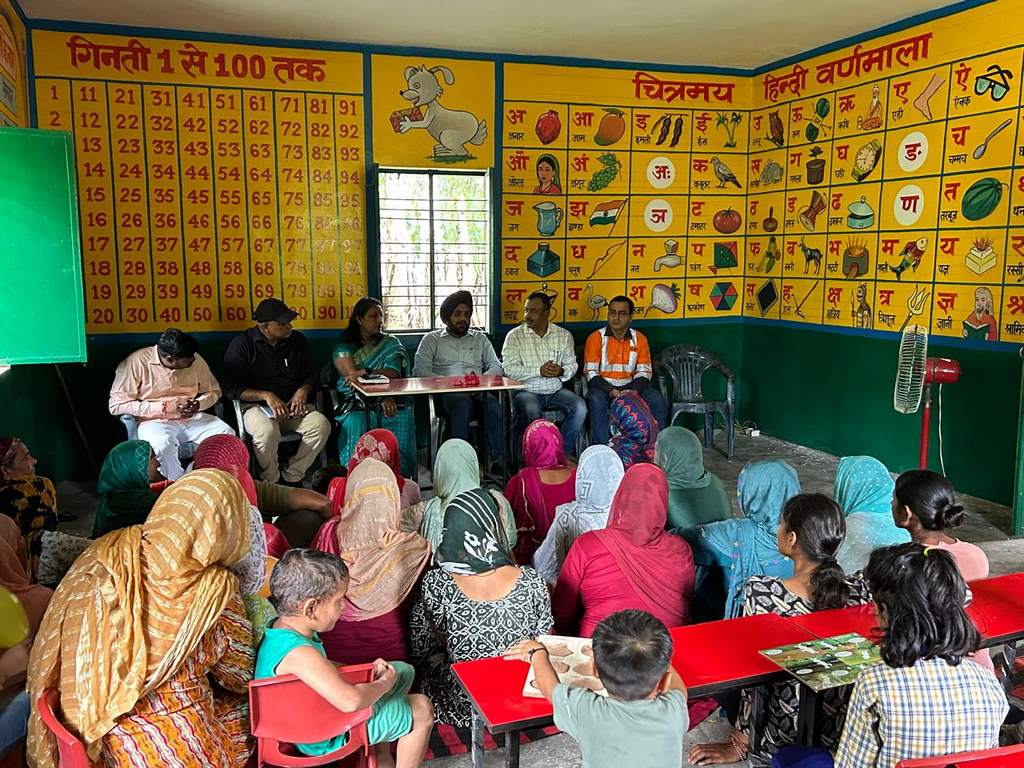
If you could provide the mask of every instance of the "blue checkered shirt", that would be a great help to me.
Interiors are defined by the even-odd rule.
[[[919,660],[910,668],[892,668],[882,662],[861,672],[855,684],[835,762],[835,768],[892,768],[899,760],[947,755],[967,751],[989,749],[997,746],[999,729],[1008,710],[1007,702],[1002,688],[992,672],[967,659],[954,668],[941,659]]]

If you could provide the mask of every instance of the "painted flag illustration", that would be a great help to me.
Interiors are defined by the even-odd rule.
[[[596,205],[589,218],[589,224],[592,226],[614,224],[618,217],[626,201],[623,199],[604,202]]]

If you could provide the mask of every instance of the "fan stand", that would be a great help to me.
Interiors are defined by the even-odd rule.
[[[919,459],[919,465],[921,469],[927,469],[930,437],[931,405],[932,398],[931,393],[932,384],[954,383],[959,380],[960,368],[958,361],[946,358],[936,358],[928,357],[926,365],[923,394],[923,409],[922,414]]]

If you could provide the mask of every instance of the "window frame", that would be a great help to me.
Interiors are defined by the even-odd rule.
[[[473,327],[481,330],[489,336],[496,332],[500,321],[498,270],[496,245],[498,234],[498,215],[494,208],[495,192],[495,175],[492,168],[437,168],[390,166],[374,164],[372,168],[373,209],[372,214],[374,219],[373,242],[376,258],[374,263],[369,265],[370,289],[384,302],[384,272],[381,224],[381,205],[382,201],[380,179],[381,174],[403,174],[428,176],[430,180],[428,184],[429,206],[429,289],[433,324],[427,328],[388,330],[398,336],[420,337],[438,328],[440,302],[435,302],[436,273],[434,223],[434,193],[433,176],[474,176],[483,178],[486,198],[484,209],[488,217],[486,224],[487,242],[485,250],[487,262],[487,284],[486,291],[488,304],[486,316],[476,315]],[[478,322],[483,317],[484,323]]]

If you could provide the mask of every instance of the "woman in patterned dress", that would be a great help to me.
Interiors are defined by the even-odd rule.
[[[120,529],[93,543],[76,561],[56,591],[43,620],[31,654],[28,685],[33,702],[46,687],[58,689],[63,720],[84,741],[91,763],[113,768],[159,765],[165,768],[244,768],[251,754],[246,687],[252,678],[255,657],[251,627],[245,616],[237,577],[227,570],[250,553],[249,505],[239,482],[221,470],[192,471],[163,493],[143,525]],[[29,724],[28,756],[36,768],[53,768],[57,763],[56,742],[34,711]]]
[[[839,507],[830,497],[820,494],[799,494],[785,502],[777,532],[778,551],[793,561],[793,576],[788,578],[760,575],[751,576],[744,589],[742,615],[773,613],[783,616],[792,616],[869,602],[870,595],[863,581],[845,576],[836,559],[836,553],[845,535],[845,520]],[[749,757],[751,766],[769,766],[773,753],[797,740],[799,692],[797,681],[770,684],[765,696],[763,723],[751,722],[751,697],[749,689],[743,692],[741,711],[729,742],[715,744],[700,744],[690,750],[689,760],[696,765],[731,763]],[[830,749],[835,747],[841,734],[848,691],[839,689],[822,694],[823,707],[821,744]],[[761,736],[760,750],[749,750],[751,733],[756,728]]]
[[[440,568],[429,571],[424,577],[420,596],[410,615],[412,654],[424,692],[433,702],[437,722],[465,728],[470,726],[471,712],[470,702],[456,680],[451,668],[454,663],[499,655],[518,641],[550,632],[553,623],[547,585],[533,568],[515,566],[502,522],[498,504],[490,494],[476,487],[455,497],[446,505],[441,542],[434,556]]]
[[[0,512],[7,515],[16,521],[28,547],[30,576],[35,579],[42,547],[42,532],[56,530],[58,521],[57,500],[55,489],[50,479],[37,475],[35,469],[37,461],[23,442],[15,437],[0,437]]]

